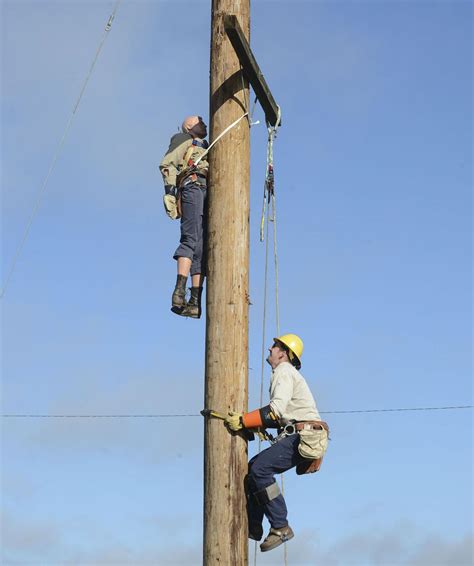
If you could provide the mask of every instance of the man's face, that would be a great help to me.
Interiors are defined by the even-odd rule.
[[[207,127],[203,120],[201,116],[197,116],[198,121],[190,130],[191,135],[195,136],[199,138],[203,139],[208,136],[207,135]]]
[[[269,354],[266,360],[274,370],[281,362],[286,360],[287,358],[286,352],[275,342],[269,349]]]
[[[198,116],[199,122],[199,126],[203,129],[205,133],[204,137],[208,136],[207,135],[207,127],[202,117],[200,116]]]

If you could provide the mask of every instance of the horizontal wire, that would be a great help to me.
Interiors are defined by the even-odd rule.
[[[2,414],[1,418],[130,418],[179,418],[198,417],[203,416],[200,414]],[[405,408],[370,409],[356,410],[346,410],[320,411],[320,414],[344,414],[367,413],[393,412],[408,411],[423,411],[450,410],[473,409],[474,405],[461,405],[459,406],[425,407]]]
[[[100,414],[46,414],[2,414],[2,418],[163,418],[196,417],[203,416],[200,414]]]
[[[391,412],[404,411],[423,411],[446,410],[469,409],[474,407],[473,405],[462,405],[460,406],[454,406],[432,407],[399,408],[377,409],[353,410],[320,411],[321,414],[340,414],[363,413]]]

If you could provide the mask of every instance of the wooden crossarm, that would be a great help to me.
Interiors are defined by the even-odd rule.
[[[242,66],[243,71],[250,83],[264,111],[267,123],[272,126],[276,126],[278,118],[278,107],[252,52],[249,44],[239,24],[235,15],[228,15],[224,17],[224,27],[227,34]]]

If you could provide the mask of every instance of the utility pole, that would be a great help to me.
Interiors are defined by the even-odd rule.
[[[230,410],[247,411],[248,387],[249,222],[249,173],[250,145],[249,122],[244,118],[213,147],[209,157],[208,221],[208,245],[206,333],[205,407],[226,413]],[[247,441],[239,434],[229,434],[221,420],[205,418],[204,488],[204,534],[203,561],[205,566],[242,566],[248,563],[248,536],[244,479],[247,472]],[[249,98],[248,83],[241,71],[239,60],[225,31],[224,20],[225,15],[235,15],[245,36],[249,38],[250,18],[250,0],[212,0],[210,80],[210,131],[212,140],[246,111]]]

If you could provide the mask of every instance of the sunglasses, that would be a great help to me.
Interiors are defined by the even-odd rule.
[[[272,345],[271,349],[278,348],[283,351],[287,353],[287,354],[291,361],[292,360],[294,356],[292,352],[287,347],[280,343],[276,343],[276,342]]]

